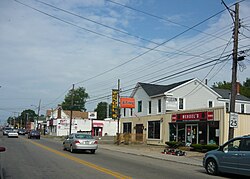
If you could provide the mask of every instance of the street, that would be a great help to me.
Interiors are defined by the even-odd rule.
[[[218,176],[211,176],[207,175],[202,167],[183,164],[145,157],[132,155],[114,151],[103,149],[98,149],[95,155],[85,152],[79,152],[71,154],[70,152],[62,150],[62,146],[60,142],[49,139],[42,138],[39,140],[32,139],[27,139],[27,136],[19,136],[19,138],[8,138],[0,134],[0,146],[6,147],[6,152],[2,153],[3,166],[4,170],[4,177],[7,179],[19,179],[34,178],[39,179],[46,178],[66,178],[106,178],[141,178],[146,179],[159,178],[198,178],[228,178],[230,175]]]

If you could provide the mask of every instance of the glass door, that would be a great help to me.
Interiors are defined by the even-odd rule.
[[[186,131],[185,129],[186,137],[186,144],[190,145],[193,144],[197,144],[198,142],[198,124],[186,124]]]

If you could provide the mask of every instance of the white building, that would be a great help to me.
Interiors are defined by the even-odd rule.
[[[117,122],[111,119],[101,120],[96,120],[92,116],[94,112],[90,112],[72,111],[72,115],[71,132],[72,133],[82,132],[92,134],[92,136],[102,136],[107,135],[112,136],[116,135],[117,129]],[[48,110],[47,113],[47,128],[48,132],[50,135],[59,136],[64,136],[69,135],[70,131],[70,121],[71,111],[66,110],[62,110],[61,106],[58,106],[57,109],[53,110]]]
[[[135,109],[121,109],[121,118],[120,129],[121,133],[130,133],[133,141],[139,142],[141,141],[150,144],[163,144],[167,141],[180,141],[186,143],[221,144],[228,140],[229,117],[230,90],[216,89],[212,89],[197,79],[188,80],[168,85],[159,85],[143,83],[138,83],[131,95],[135,100]],[[237,123],[234,130],[235,131],[234,136],[246,135],[250,133],[250,122],[248,121],[250,114],[250,99],[237,93],[236,99],[235,112],[239,115]]]
[[[121,109],[121,117],[147,116],[148,115],[164,114],[170,111],[178,111],[205,108],[219,107],[223,106],[229,109],[230,97],[230,90],[218,89],[213,89],[208,86],[196,78],[168,85],[160,85],[144,83],[138,83],[135,88],[131,95],[131,97],[135,98],[136,107],[133,109]],[[239,113],[250,114],[250,99],[239,94],[236,97],[236,112]]]

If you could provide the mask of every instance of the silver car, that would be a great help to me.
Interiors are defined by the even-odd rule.
[[[215,175],[219,173],[219,172],[226,173],[230,173],[242,175],[250,176],[250,135],[247,136],[237,137],[230,140],[221,146],[216,150],[210,151],[206,153],[203,159],[203,165],[206,170],[208,174]]]
[[[64,142],[63,140],[63,148],[64,150],[68,150],[72,153],[76,151],[77,150],[87,150],[94,154],[98,147],[97,141],[90,135],[89,134],[79,133],[74,133],[70,135],[69,136]]]

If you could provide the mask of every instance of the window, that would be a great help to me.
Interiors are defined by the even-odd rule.
[[[130,122],[126,123],[123,123],[123,133],[131,133],[131,131],[132,123]]]
[[[124,118],[126,115],[126,108],[124,108]]]
[[[158,113],[161,113],[161,99],[158,99]]]
[[[240,150],[243,151],[250,151],[250,139],[246,138],[248,139],[242,139],[241,144]]]
[[[138,112],[142,112],[142,101],[138,101]]]
[[[179,98],[179,109],[184,109],[183,104],[183,98]]]
[[[241,104],[241,113],[245,113],[244,104]]]
[[[229,103],[226,103],[226,112],[229,112]]]
[[[224,152],[234,151],[238,151],[239,149],[240,143],[240,139],[235,139],[237,140],[234,140],[227,144],[223,149]]]
[[[211,108],[213,107],[213,101],[208,101],[208,107]]]
[[[130,111],[130,116],[133,116],[133,108],[131,108]]]
[[[148,138],[153,139],[160,139],[160,121],[149,121],[148,124]]]
[[[148,114],[151,114],[151,108],[152,104],[151,101],[149,101],[148,106],[149,106],[148,109]]]

